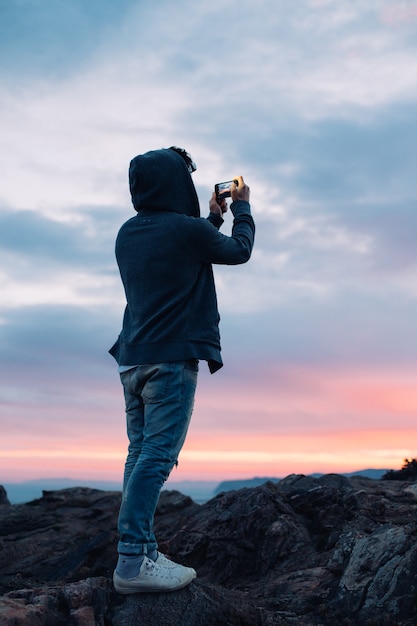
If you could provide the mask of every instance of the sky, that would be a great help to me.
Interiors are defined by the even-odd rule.
[[[416,182],[417,160],[417,2],[413,0],[199,0],[0,0],[0,483],[50,477],[121,481],[127,443],[122,392],[116,364],[107,352],[120,331],[125,301],[114,256],[114,241],[121,224],[133,215],[126,176],[131,157],[148,150],[177,145],[188,149],[199,167],[193,176],[204,216],[215,183],[241,174],[251,189],[251,205],[257,229],[252,259],[240,267],[215,267],[220,314],[224,369],[212,376],[202,362],[194,412],[186,444],[170,480],[214,480],[320,472],[348,472],[366,468],[400,468],[404,459],[417,457],[417,201]],[[222,232],[230,234],[232,215],[228,212]]]

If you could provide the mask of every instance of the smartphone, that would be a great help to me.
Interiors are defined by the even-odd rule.
[[[231,196],[231,186],[233,182],[237,185],[238,185],[238,180],[234,179],[234,180],[227,181],[215,184],[215,190],[216,198],[217,202],[220,202],[221,200]]]

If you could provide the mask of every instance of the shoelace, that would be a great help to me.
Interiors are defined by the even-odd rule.
[[[171,573],[168,568],[167,568],[163,566],[157,566],[155,562],[148,560],[145,564],[145,568],[147,572],[150,576],[157,575],[162,578],[170,578],[172,577]]]

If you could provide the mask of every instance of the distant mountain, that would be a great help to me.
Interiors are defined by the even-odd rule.
[[[390,470],[386,469],[374,469],[368,468],[370,469],[361,470],[356,472],[350,473],[345,474],[345,476],[361,476],[377,480],[381,479],[383,475],[387,473]]]

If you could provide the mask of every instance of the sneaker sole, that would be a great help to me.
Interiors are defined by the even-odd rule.
[[[113,582],[115,590],[119,593],[124,595],[136,593],[157,592],[169,592],[178,590],[183,588],[187,586],[196,578],[196,574],[188,579],[170,587],[152,586],[145,583],[141,584],[137,583],[126,583],[122,580],[117,580],[115,576],[113,576]]]

